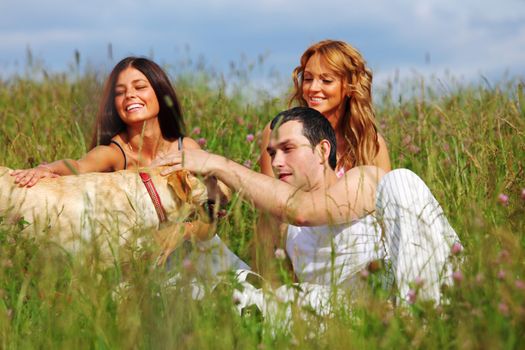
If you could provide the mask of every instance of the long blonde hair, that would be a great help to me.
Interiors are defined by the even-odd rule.
[[[303,97],[302,87],[304,70],[308,61],[314,54],[318,54],[325,64],[343,79],[343,83],[346,84],[346,92],[344,112],[336,127],[336,134],[342,135],[346,142],[337,165],[346,169],[356,166],[372,164],[379,150],[377,128],[372,103],[371,89],[372,79],[372,72],[366,67],[364,59],[357,50],[345,42],[332,40],[323,40],[309,47],[302,55],[299,66],[294,69],[293,73],[294,91],[288,103],[298,102],[301,106],[307,106],[307,102]]]

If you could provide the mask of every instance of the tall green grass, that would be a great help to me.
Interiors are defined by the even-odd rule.
[[[306,321],[297,318],[290,331],[272,328],[255,313],[238,315],[231,292],[236,283],[229,279],[199,300],[193,300],[191,293],[192,265],[178,261],[176,271],[181,274],[176,287],[172,282],[173,273],[154,266],[152,256],[156,248],[153,244],[134,248],[126,262],[116,261],[110,266],[101,262],[89,249],[71,254],[44,237],[26,235],[22,222],[12,225],[0,220],[0,348],[176,348],[180,349],[311,348],[521,348],[525,332],[525,199],[522,191],[525,186],[525,101],[524,82],[516,79],[492,85],[454,84],[451,89],[422,80],[393,82],[377,95],[375,103],[380,130],[387,140],[394,167],[409,167],[423,178],[443,207],[466,249],[461,253],[464,263],[458,268],[454,286],[444,291],[446,303],[436,308],[419,301],[408,307],[393,308],[373,282],[373,274],[365,279],[370,286],[368,295],[350,307],[336,307],[332,317],[308,316]],[[86,152],[101,90],[103,72],[89,71],[82,73],[44,74],[36,80],[30,73],[0,81],[0,164],[13,168],[28,167],[47,161],[68,157],[79,157]],[[254,88],[247,97],[251,65],[246,73],[236,67],[226,79],[210,70],[198,72],[190,68],[178,73],[175,66],[168,68],[182,104],[189,136],[201,140],[205,148],[256,169],[259,132],[276,113],[286,107],[286,100]],[[256,209],[234,197],[216,232],[246,262],[251,263],[250,242],[255,227]],[[256,136],[254,141],[247,140],[248,133]],[[502,200],[501,194],[508,196],[508,201]],[[393,90],[402,92],[394,97]]]

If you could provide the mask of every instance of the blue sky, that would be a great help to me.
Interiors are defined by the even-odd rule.
[[[484,0],[422,0],[418,1],[398,0],[372,0],[366,1],[338,0],[285,0],[195,0],[191,1],[165,0],[47,0],[1,0],[0,5],[0,77],[5,77],[15,71],[24,71],[28,47],[35,57],[43,61],[46,69],[54,71],[66,70],[74,61],[74,50],[80,51],[82,63],[109,68],[119,59],[130,54],[150,56],[161,64],[176,64],[185,58],[203,57],[207,65],[226,72],[230,61],[239,62],[243,56],[252,61],[262,54],[266,57],[264,71],[274,70],[287,79],[305,48],[318,40],[329,38],[345,40],[359,49],[374,72],[376,83],[391,78],[398,72],[401,76],[425,75],[443,76],[448,72],[459,79],[478,79],[482,75],[492,80],[499,80],[505,75],[525,77],[525,0],[488,1]],[[114,62],[108,59],[108,43],[112,43]]]

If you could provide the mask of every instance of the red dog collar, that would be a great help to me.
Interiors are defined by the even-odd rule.
[[[144,172],[139,172],[139,174],[153,203],[158,216],[161,223],[167,220],[166,213],[163,207],[159,196],[157,192],[149,174]]]

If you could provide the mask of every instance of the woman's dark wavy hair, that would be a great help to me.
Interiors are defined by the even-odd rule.
[[[117,134],[125,130],[126,126],[120,117],[115,106],[115,87],[119,74],[129,67],[133,67],[144,74],[153,88],[158,100],[159,106],[159,111],[158,118],[161,131],[164,138],[172,140],[185,136],[185,127],[182,115],[181,108],[174,89],[170,82],[169,78],[160,66],[154,62],[146,58],[136,57],[127,57],[118,62],[111,72],[105,84],[102,99],[100,103],[94,131],[90,147],[90,150],[98,145],[108,145],[113,137]]]

